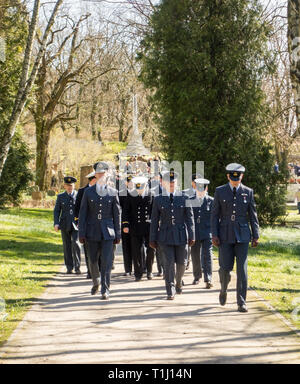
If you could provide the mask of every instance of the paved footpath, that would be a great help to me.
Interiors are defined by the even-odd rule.
[[[174,301],[167,301],[163,281],[159,276],[150,281],[145,279],[136,283],[132,277],[123,277],[122,258],[119,254],[116,258],[116,268],[113,272],[111,286],[112,290],[110,301],[101,301],[99,295],[90,296],[91,281],[86,279],[86,275],[67,275],[62,272],[56,275],[49,284],[43,296],[33,305],[8,341],[0,350],[0,363],[7,363],[165,363],[300,363],[300,338],[266,307],[253,292],[249,291],[248,302],[249,313],[241,314],[237,312],[234,287],[236,281],[231,282],[227,306],[221,307],[218,302],[219,284],[218,285],[217,261],[214,262],[214,288],[206,290],[202,281],[197,287],[191,284],[193,279],[191,271],[187,272],[184,279],[185,283],[183,295],[177,296]]]

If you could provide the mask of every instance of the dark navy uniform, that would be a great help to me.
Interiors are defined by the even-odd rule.
[[[82,241],[86,240],[90,266],[90,270],[94,286],[99,286],[100,277],[98,264],[99,248],[101,256],[101,294],[109,296],[110,278],[112,263],[113,246],[114,240],[120,240],[121,236],[121,214],[119,200],[116,190],[105,185],[101,190],[98,194],[96,185],[86,189],[82,200],[79,217],[79,237]]]
[[[131,274],[132,272],[132,257],[131,246],[130,233],[124,233],[123,230],[127,223],[124,223],[125,219],[124,218],[124,211],[126,203],[126,201],[130,192],[127,188],[126,189],[122,189],[119,193],[120,207],[121,205],[122,213],[122,245],[123,259],[125,274]]]
[[[158,276],[162,276],[164,273],[164,265],[165,261],[164,256],[162,249],[158,243],[158,246],[155,252],[156,256],[157,268],[158,272]],[[162,187],[160,181],[159,183],[155,183],[156,185],[152,188],[151,189],[151,193],[154,197],[162,194]]]
[[[138,194],[137,190],[133,190],[128,196],[125,205],[123,219],[124,217],[123,228],[128,227],[131,241],[131,248],[134,265],[134,271],[136,280],[140,280],[142,278],[143,272],[146,268],[148,280],[152,278],[152,272],[154,257],[154,250],[149,245],[150,223],[153,196],[150,191],[146,186],[147,180],[146,178],[135,178],[132,180],[134,184],[135,181],[140,179],[145,180],[143,185],[139,184],[136,184],[136,188],[145,188],[142,195]],[[144,245],[146,249],[146,259],[144,263]]]
[[[90,187],[90,186],[89,182],[86,186],[79,189],[77,194],[75,206],[75,218],[77,225],[78,223],[78,221],[81,203],[85,190]],[[85,242],[83,245],[83,246],[85,257],[86,264],[87,270],[87,278],[91,278],[89,263],[88,257],[87,246]],[[93,172],[88,175],[85,177],[92,179],[94,175],[94,172]],[[101,268],[101,259],[99,254],[99,271]]]
[[[252,239],[259,239],[259,227],[254,199],[253,190],[241,184],[237,189],[233,189],[230,183],[216,188],[213,205],[211,221],[213,238],[217,238],[219,243],[219,258],[220,270],[219,270],[221,286],[220,301],[221,305],[226,304],[226,292],[228,284],[230,280],[230,273],[233,269],[234,263],[234,259],[236,256],[237,268],[237,301],[239,308],[244,308],[243,312],[246,312],[246,299],[248,279],[247,274],[247,259],[249,243]],[[250,221],[251,231],[247,222]],[[228,166],[227,170],[231,168]]]
[[[212,251],[211,219],[211,214],[213,198],[207,195],[202,199],[198,198],[195,190],[191,189],[187,194],[189,196],[191,205],[193,209],[195,226],[195,244],[191,248],[191,255],[193,267],[194,283],[197,283],[202,277],[202,269],[204,276],[204,282],[210,283],[212,279]]]
[[[75,268],[75,272],[80,273],[80,248],[77,242],[78,240],[78,231],[77,227],[75,223],[75,203],[77,192],[73,190],[73,194],[70,195],[66,192],[59,194],[57,198],[54,210],[54,226],[58,225],[61,232],[62,239],[63,243],[64,255],[64,260],[68,273],[72,272],[73,268]]]
[[[195,240],[193,210],[189,205],[187,196],[179,192],[168,195],[159,195],[154,198],[151,220],[150,233],[150,242],[159,244],[164,254],[165,262],[165,281],[168,298],[174,297],[175,293],[180,293],[182,284],[182,278],[184,274],[187,258],[187,245],[189,240]],[[175,277],[175,262],[176,264],[176,288],[174,283]]]

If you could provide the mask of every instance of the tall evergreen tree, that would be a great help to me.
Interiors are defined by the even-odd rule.
[[[170,160],[205,162],[205,176],[211,180],[211,194],[215,187],[226,182],[225,167],[228,163],[238,162],[246,166],[245,184],[253,187],[256,193],[261,222],[273,223],[277,217],[285,213],[285,172],[274,173],[273,167],[275,162],[271,147],[265,138],[269,114],[261,86],[262,77],[272,70],[272,57],[267,52],[268,27],[261,19],[261,6],[257,0],[162,0],[151,18],[149,28],[142,43],[138,58],[142,64],[141,78],[145,85],[152,90],[152,102],[162,137],[163,148]]]

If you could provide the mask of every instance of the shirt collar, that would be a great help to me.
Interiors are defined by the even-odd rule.
[[[105,190],[107,186],[105,185],[107,184],[101,185],[97,183],[96,186],[96,191],[99,193],[103,193]]]
[[[229,185],[232,191],[233,191],[233,187],[231,183],[229,181]],[[238,186],[237,188],[236,186],[236,191],[240,188],[241,184],[241,182]]]

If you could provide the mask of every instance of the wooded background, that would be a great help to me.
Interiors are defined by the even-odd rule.
[[[255,90],[248,89],[249,102],[255,99],[260,110],[255,133],[249,127],[239,131],[245,147],[247,133],[254,138],[258,149],[265,146],[269,161],[280,164],[281,177],[275,182],[271,177],[273,169],[263,170],[259,183],[268,178],[271,184],[267,190],[275,183],[283,185],[287,182],[287,165],[289,161],[296,163],[300,152],[299,137],[300,90],[299,45],[300,41],[299,1],[293,0],[258,1],[254,0],[203,0],[195,2],[188,0],[159,1],[145,0],[44,1],[36,0],[2,0],[0,7],[0,102],[0,188],[4,191],[12,169],[20,169],[20,175],[26,175],[26,181],[17,182],[16,175],[11,182],[19,185],[17,192],[10,192],[10,201],[16,201],[29,182],[34,183],[43,191],[50,188],[51,174],[59,170],[63,174],[79,175],[79,167],[103,159],[111,159],[126,146],[132,127],[132,96],[137,94],[139,110],[139,127],[146,146],[155,153],[159,153],[171,160],[182,159],[188,155],[188,160],[202,160],[216,163],[208,171],[208,177],[213,178],[223,170],[222,159],[229,160],[233,135],[226,136],[224,127],[231,121],[241,122],[255,115],[255,109],[242,111],[238,108],[234,117],[230,108],[226,122],[219,112],[227,102],[216,92],[205,91],[205,84],[215,77],[214,89],[222,90],[221,73],[225,73],[231,96],[236,93],[237,78],[241,85],[242,76],[234,77],[232,69],[237,58],[244,57],[239,62],[236,73],[256,73]],[[210,99],[210,109],[206,110],[215,120],[208,131],[199,130],[199,120],[206,120],[203,99]],[[252,158],[248,180],[255,184],[256,167],[262,169],[263,156],[256,160],[256,150],[248,156]],[[165,105],[162,109],[163,95],[168,88],[173,94],[173,112]],[[162,50],[164,34],[158,42],[155,33],[160,30],[175,36]],[[200,83],[193,87],[196,93],[189,92],[188,81],[198,81],[201,70],[205,75]],[[179,121],[184,113],[189,113],[189,121],[182,125]],[[212,64],[213,50],[219,55],[220,63]],[[148,65],[154,51],[157,69]],[[184,71],[188,83],[177,82]],[[270,194],[267,211],[275,195]],[[164,87],[157,83],[165,76]],[[165,58],[165,68],[159,67]],[[224,146],[229,154],[224,157]],[[244,82],[251,88],[254,83]],[[200,145],[201,137],[206,141]],[[238,125],[231,130],[239,130]],[[195,138],[191,132],[197,132]]]

